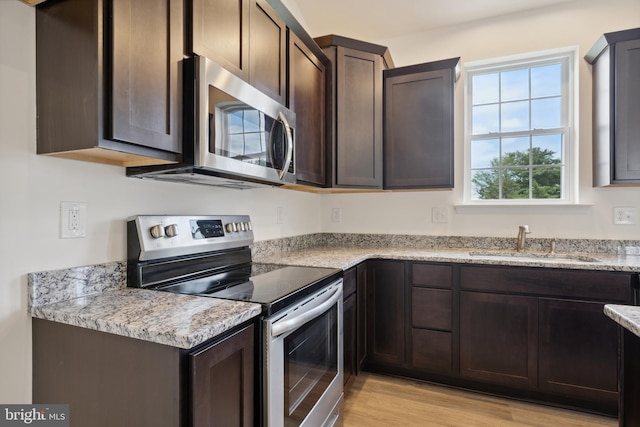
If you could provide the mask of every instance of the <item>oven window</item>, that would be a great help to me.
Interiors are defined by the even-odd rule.
[[[284,396],[285,408],[284,418],[286,426],[299,426],[338,373],[338,351],[337,306],[334,307],[321,316],[311,321],[295,331],[284,340],[285,368]]]

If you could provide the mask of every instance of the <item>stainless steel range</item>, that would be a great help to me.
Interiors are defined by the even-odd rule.
[[[262,347],[259,357],[262,382],[260,388],[263,407],[261,419],[264,426],[326,426],[341,425],[343,369],[342,271],[336,269],[252,263],[250,245],[253,241],[253,229],[249,216],[168,216],[144,215],[130,219],[127,224],[128,244],[128,286],[209,297],[248,301],[261,304],[263,308],[260,324]]]

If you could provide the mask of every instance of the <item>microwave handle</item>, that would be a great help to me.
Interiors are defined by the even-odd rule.
[[[342,298],[342,287],[338,286],[334,291],[326,300],[321,302],[316,306],[292,318],[272,325],[271,332],[271,336],[275,338],[283,334],[296,329],[313,319],[320,316],[336,303],[340,299]]]
[[[282,180],[287,172],[289,168],[292,159],[293,153],[293,139],[291,130],[290,126],[283,113],[280,111],[278,115],[277,121],[281,123],[285,130],[285,133],[287,145],[286,153],[285,162],[282,169],[278,171],[279,179]],[[272,159],[272,165],[273,163],[273,144],[271,144],[271,148],[269,152]]]

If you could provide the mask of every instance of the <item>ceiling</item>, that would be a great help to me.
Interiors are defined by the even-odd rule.
[[[442,27],[467,23],[556,5],[577,0],[321,0],[287,0],[287,4],[295,4],[310,34],[314,37],[327,34],[335,34],[372,42]]]

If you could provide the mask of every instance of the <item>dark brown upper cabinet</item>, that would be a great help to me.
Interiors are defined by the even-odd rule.
[[[332,124],[331,128],[332,162],[333,171],[331,179],[331,187],[381,189],[383,184],[382,157],[383,126],[382,71],[394,65],[386,47],[334,35],[330,35],[314,39],[332,62],[329,97],[330,101],[329,116]]]
[[[637,116],[640,108],[640,37],[640,28],[604,34],[584,57],[593,67],[593,187],[624,185],[640,185],[640,121]]]
[[[294,33],[290,30],[289,37],[288,63],[289,69],[289,106],[296,114],[296,128],[295,161],[296,177],[299,183],[323,186],[327,184],[330,167],[326,139],[326,95],[326,68],[321,59]]]
[[[192,0],[191,33],[191,51],[214,61],[246,81],[249,81],[249,18],[252,7],[252,0],[239,0],[235,1],[223,0]]]
[[[150,0],[58,0],[42,3],[36,7],[36,37],[37,135],[37,153],[125,166],[136,166],[180,161],[182,147],[180,62],[183,56],[183,0],[172,0],[161,2]]]
[[[384,189],[394,189],[454,188],[454,87],[460,73],[460,57],[440,61],[384,70]]]
[[[265,0],[193,0],[191,19],[191,52],[211,59],[284,105],[286,101],[286,49],[287,31],[286,24]]]

